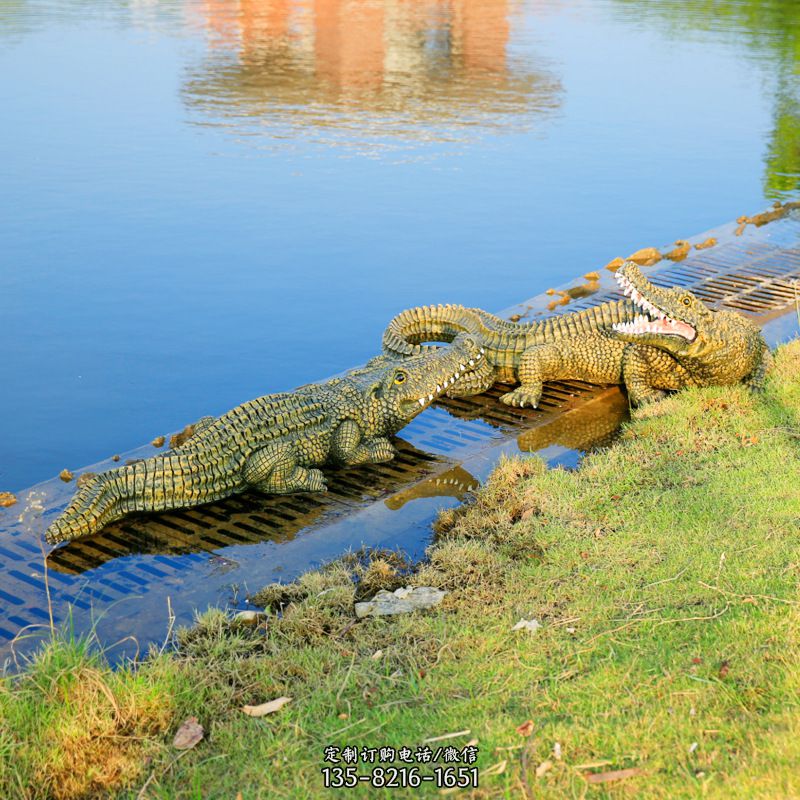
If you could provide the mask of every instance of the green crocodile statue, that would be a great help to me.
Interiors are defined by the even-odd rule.
[[[190,434],[179,446],[151,458],[92,476],[81,486],[61,516],[49,526],[44,536],[51,545],[91,534],[130,513],[163,511],[216,501],[251,488],[273,494],[326,491],[325,477],[317,467],[328,464],[351,465],[392,460],[395,450],[388,437],[401,429],[485,357],[478,336],[458,336],[450,347],[400,360],[384,355],[374,358],[364,367],[323,383],[308,385],[290,393],[268,395],[244,403],[218,418],[206,417],[189,428]]]
[[[632,404],[641,404],[662,398],[666,391],[691,386],[725,385],[745,382],[755,389],[760,389],[772,356],[757,326],[733,311],[712,311],[685,288],[661,289],[647,280],[635,263],[628,261],[616,272],[616,278],[627,300],[607,302],[588,309],[529,323],[514,323],[480,310],[455,305],[418,307],[400,313],[390,323],[383,336],[383,352],[396,356],[408,356],[436,350],[425,342],[446,342],[465,332],[481,337],[487,356],[447,392],[453,397],[481,393],[497,382],[521,384],[500,398],[506,405],[537,407],[544,381],[573,379],[602,384],[625,384]]]

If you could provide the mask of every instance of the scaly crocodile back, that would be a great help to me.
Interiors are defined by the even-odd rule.
[[[296,436],[301,433],[305,435],[325,424],[327,415],[318,395],[326,390],[315,385],[310,385],[296,392],[263,396],[241,404],[215,420],[172,452],[179,454],[190,453],[208,454],[209,460],[216,452],[221,455],[233,452],[242,455],[255,441],[261,446],[269,442]]]
[[[383,334],[383,349],[385,353],[397,356],[410,356],[432,348],[424,342],[451,342],[459,333],[468,333],[480,336],[487,345],[491,348],[520,350],[529,345],[546,343],[565,338],[585,335],[609,328],[615,323],[631,321],[639,312],[630,300],[608,302],[579,312],[570,313],[538,321],[522,323],[508,321],[483,310],[455,305],[415,307],[402,312],[392,319]]]
[[[309,435],[324,426],[326,415],[315,390],[325,391],[312,385],[292,394],[267,395],[244,403],[209,423],[174,450],[128,465],[96,475],[79,489],[61,516],[50,525],[45,534],[48,542],[54,544],[96,532],[109,523],[135,512],[154,512],[193,506],[222,499],[244,488],[242,469],[249,453],[273,441]]]

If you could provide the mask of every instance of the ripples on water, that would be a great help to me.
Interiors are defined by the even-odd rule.
[[[0,0],[0,90],[4,111],[0,197],[0,340],[3,350],[0,402],[0,489],[16,489],[141,443],[205,414],[217,414],[250,397],[291,387],[346,368],[375,352],[384,321],[407,305],[439,301],[500,308],[646,245],[660,245],[763,207],[773,198],[795,197],[800,171],[798,89],[800,4],[787,2],[615,0],[212,0],[105,2]]]
[[[484,129],[499,131],[522,128],[559,107],[560,85],[554,74],[531,58],[514,58],[508,51],[512,21],[522,13],[504,0],[477,3],[470,0],[429,0],[425,2],[344,2],[340,0],[246,2],[207,1],[194,4],[191,11],[204,22],[209,48],[199,65],[191,67],[182,94],[196,124],[220,125],[245,136],[269,136],[268,147],[275,147],[274,139],[308,138],[321,143],[346,146],[366,154],[413,144],[470,141]]]

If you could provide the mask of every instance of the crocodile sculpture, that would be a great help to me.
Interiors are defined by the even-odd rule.
[[[465,332],[481,337],[487,357],[447,392],[453,397],[483,392],[496,382],[521,384],[500,398],[506,405],[537,407],[544,381],[573,379],[602,384],[625,384],[632,404],[641,404],[661,398],[666,391],[691,386],[725,385],[744,382],[759,390],[770,361],[769,350],[758,328],[747,319],[731,311],[713,311],[687,290],[681,288],[663,289],[649,282],[635,263],[628,261],[616,271],[616,280],[628,299],[608,302],[585,310],[529,323],[512,323],[484,311],[455,305],[418,307],[400,313],[390,323],[383,336],[384,353],[406,357],[436,349],[425,342],[446,342]]]
[[[135,512],[153,512],[200,505],[251,489],[273,494],[326,491],[325,478],[317,466],[384,462],[393,458],[395,450],[388,437],[401,429],[485,357],[477,336],[458,336],[450,347],[400,360],[384,355],[372,359],[366,366],[323,383],[307,385],[291,393],[266,395],[240,405],[219,418],[206,417],[187,429],[191,434],[176,447],[156,456],[90,477],[77,492],[61,516],[48,527],[46,541],[53,544],[95,533],[108,523]]]

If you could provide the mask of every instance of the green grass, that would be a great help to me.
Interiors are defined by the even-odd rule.
[[[688,391],[639,412],[614,446],[585,460],[579,471],[547,470],[537,459],[504,461],[472,503],[442,514],[428,561],[410,576],[403,561],[389,554],[350,558],[287,587],[268,587],[260,596],[263,604],[284,609],[256,628],[234,625],[221,611],[210,611],[177,637],[176,650],[114,673],[85,645],[55,641],[22,677],[0,681],[0,797],[137,796],[159,798],[307,798],[324,796],[320,773],[325,745],[416,747],[429,737],[469,729],[455,744],[477,738],[482,777],[474,797],[764,797],[800,797],[800,593],[800,341],[781,348],[765,396],[753,397],[741,388]],[[354,623],[353,600],[406,583],[447,588],[445,602],[432,612]],[[195,749],[181,753],[170,748],[175,729],[190,715],[199,717],[207,736]],[[254,720],[239,709],[284,695],[294,700],[274,715]],[[364,797],[439,796],[428,786],[412,791],[357,790]],[[588,783],[589,775],[627,769],[637,771],[607,783]],[[539,620],[536,633],[510,630],[520,618]]]

